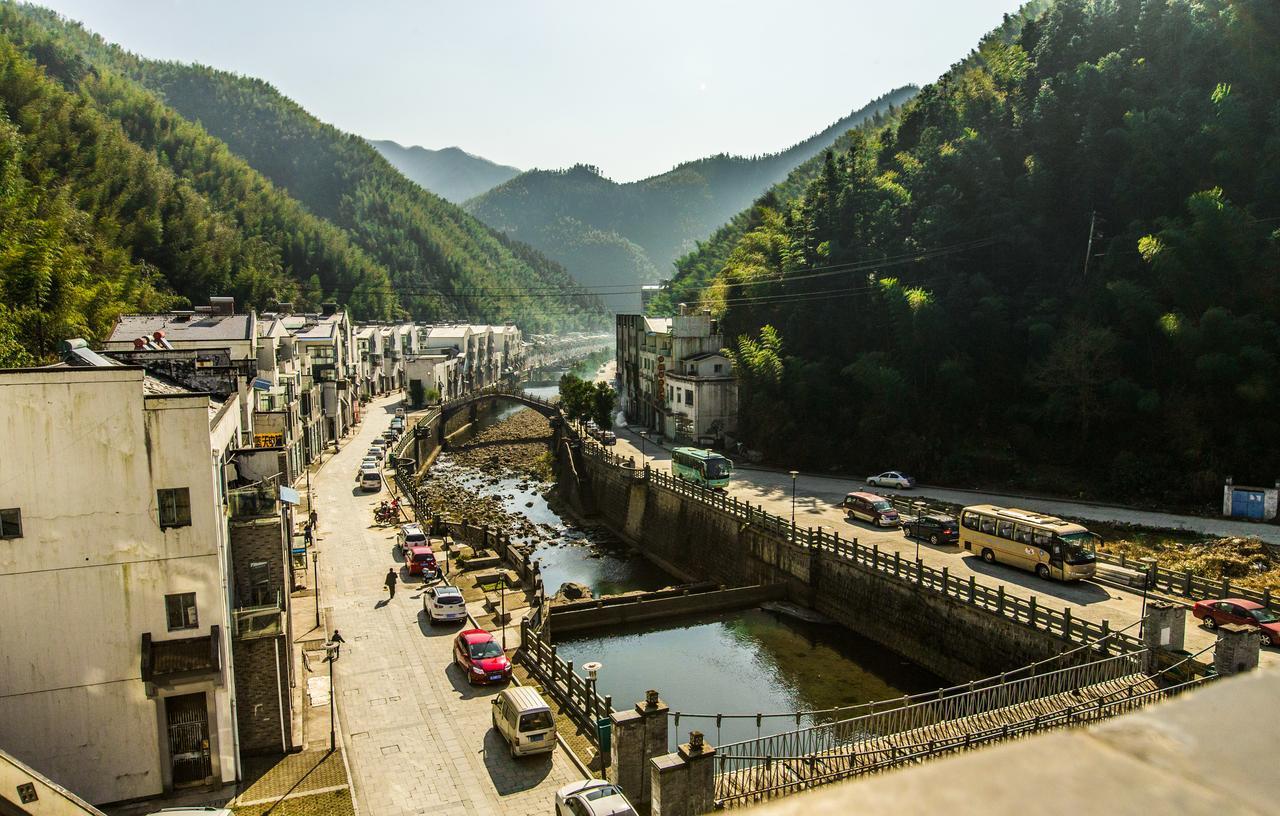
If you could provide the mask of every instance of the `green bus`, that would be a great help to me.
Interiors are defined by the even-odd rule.
[[[675,476],[707,487],[718,488],[726,487],[733,472],[733,462],[722,455],[710,450],[687,447],[677,447],[672,450],[672,472]]]

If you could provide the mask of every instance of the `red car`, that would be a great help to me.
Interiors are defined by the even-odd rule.
[[[1196,602],[1192,609],[1193,616],[1203,621],[1204,625],[1211,630],[1222,624],[1231,623],[1259,627],[1263,646],[1280,645],[1280,615],[1255,602],[1233,598],[1219,600],[1205,600]]]
[[[428,545],[410,546],[405,552],[405,562],[409,575],[425,575],[432,576],[438,573],[439,569],[432,549]]]
[[[462,670],[470,684],[504,683],[510,680],[512,667],[501,646],[494,638],[492,634],[482,629],[471,629],[459,633],[454,642],[454,663]]]

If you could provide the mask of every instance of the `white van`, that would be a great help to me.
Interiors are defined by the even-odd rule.
[[[382,481],[381,474],[375,469],[362,469],[360,476],[360,485],[363,491],[367,491],[380,492],[382,485]]]
[[[492,701],[492,719],[494,727],[508,744],[513,758],[530,754],[554,751],[556,741],[556,733],[554,717],[550,708],[535,689],[527,686],[513,686],[502,690]]]

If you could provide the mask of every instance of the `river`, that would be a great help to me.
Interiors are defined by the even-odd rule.
[[[580,666],[589,660],[604,663],[598,686],[600,693],[612,696],[616,707],[623,708],[643,699],[646,689],[657,688],[672,710],[687,713],[672,730],[672,746],[692,729],[702,730],[713,745],[796,728],[795,718],[764,719],[758,732],[755,719],[724,719],[718,729],[714,720],[692,719],[687,714],[749,714],[821,710],[933,690],[946,685],[941,678],[839,625],[807,622],[776,612],[758,608],[656,624],[621,627],[605,633],[555,639],[561,656]],[[495,485],[481,470],[459,467],[446,452],[435,467],[484,494],[500,495],[503,508],[555,532],[540,539],[534,557],[540,562],[547,593],[554,593],[565,581],[586,584],[596,595],[661,588],[678,582],[602,529],[584,529],[562,518],[548,504],[538,483],[516,477],[500,479]],[[502,406],[473,425],[476,434],[521,410],[520,406]],[[555,395],[555,386],[548,386],[544,396]],[[811,724],[814,718],[802,717],[801,725]]]

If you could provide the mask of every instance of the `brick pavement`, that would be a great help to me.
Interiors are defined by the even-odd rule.
[[[347,641],[334,671],[339,720],[353,776],[359,810],[370,815],[431,813],[435,816],[463,814],[546,814],[552,807],[554,789],[581,776],[560,749],[550,756],[513,760],[490,724],[490,700],[498,688],[469,686],[450,661],[454,626],[431,627],[422,611],[421,582],[414,578],[400,585],[394,600],[388,601],[381,585],[388,567],[400,567],[394,556],[394,529],[372,525],[372,509],[386,494],[363,494],[355,487],[354,474],[368,442],[388,426],[394,403],[386,399],[373,403],[361,430],[313,481],[319,511],[321,604]]]

